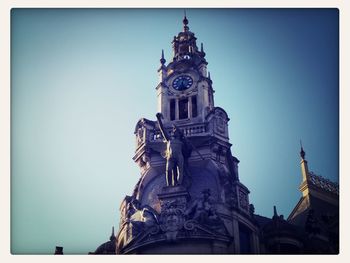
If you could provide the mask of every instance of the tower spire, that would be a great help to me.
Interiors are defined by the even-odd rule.
[[[110,240],[114,240],[116,237],[115,238],[114,225],[112,228],[112,232],[110,238]]]
[[[300,139],[300,144],[301,148],[300,155],[303,160],[305,159],[305,152],[302,145],[302,141]]]
[[[161,64],[159,70],[158,68],[159,75],[159,79],[160,83],[162,83],[166,77],[166,67],[165,65],[166,61],[164,57],[164,50],[162,49],[160,61]]]
[[[274,204],[273,209],[274,213],[273,217],[278,217],[277,210],[276,206]]]
[[[183,23],[184,27],[182,28],[184,28],[184,32],[188,32],[189,31],[189,27],[187,26],[189,22],[186,16],[186,10],[184,10],[184,16]]]
[[[300,141],[301,148],[300,153],[301,160],[300,162],[302,177],[302,183],[299,189],[303,194],[303,196],[306,196],[308,194],[307,185],[308,187],[309,176],[308,163],[306,159],[305,158],[305,152],[303,148],[301,140]]]
[[[164,50],[162,49],[161,57],[160,61],[161,65],[164,65],[166,61],[164,57]]]

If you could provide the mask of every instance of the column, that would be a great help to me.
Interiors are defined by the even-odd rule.
[[[175,100],[175,120],[179,120],[179,100],[177,97]]]
[[[188,118],[192,118],[192,97],[188,97]]]

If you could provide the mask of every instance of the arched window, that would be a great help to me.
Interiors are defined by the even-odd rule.
[[[179,100],[179,119],[187,119],[188,117],[188,98],[184,98],[184,99]]]
[[[175,99],[171,99],[170,102],[170,118],[171,120],[175,120]]]
[[[192,104],[192,117],[196,117],[197,115],[197,98],[196,96],[192,96],[191,98],[192,102],[191,100]]]

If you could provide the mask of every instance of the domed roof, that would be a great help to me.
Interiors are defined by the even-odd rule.
[[[110,237],[110,241],[108,241],[100,245],[95,251],[95,252],[89,254],[116,254],[116,238],[114,232],[114,226],[112,229],[112,233]]]

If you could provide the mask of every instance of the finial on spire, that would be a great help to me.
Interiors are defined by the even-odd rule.
[[[202,57],[204,58],[206,54],[204,51],[203,44],[204,43],[201,43],[201,47],[200,52]]]
[[[163,66],[164,65],[166,61],[164,57],[164,51],[162,48],[162,52],[160,62]]]
[[[112,232],[110,238],[110,240],[112,240],[116,238],[115,236],[114,229],[114,225],[112,228]]]
[[[273,218],[274,217],[278,217],[276,206],[273,206],[274,212]]]
[[[187,32],[189,29],[189,27],[187,26],[189,22],[186,16],[186,10],[184,10],[184,17],[183,21],[184,27],[184,32]]]
[[[300,144],[301,148],[300,155],[302,159],[305,159],[305,152],[302,146],[302,142],[300,139]]]

